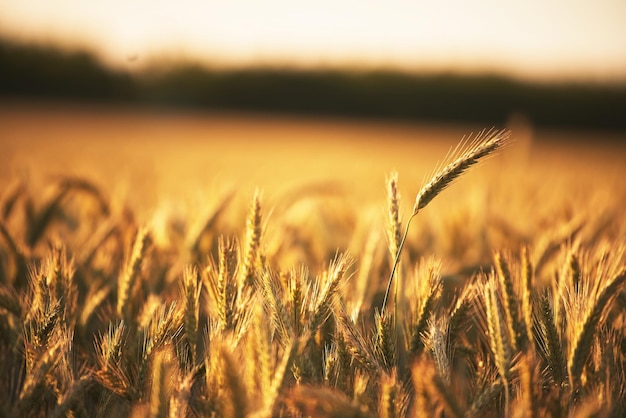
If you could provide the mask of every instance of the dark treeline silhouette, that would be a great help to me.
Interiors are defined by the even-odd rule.
[[[113,100],[132,100],[136,99],[135,82],[130,75],[105,69],[93,56],[86,52],[66,52],[50,47],[13,44],[5,41],[0,41],[0,95],[12,97],[92,100],[96,101]]]
[[[625,131],[626,124],[626,85],[574,84],[544,84],[525,82],[494,76],[422,75],[386,71],[333,71],[254,68],[239,70],[218,70],[192,65],[167,65],[167,69],[153,68],[134,74],[106,69],[90,54],[83,52],[68,53],[49,47],[21,45],[0,41],[0,95],[5,101],[13,98],[74,100],[172,107],[184,107],[375,118],[393,118],[407,120],[503,124],[513,113],[522,114],[539,126],[572,127]]]

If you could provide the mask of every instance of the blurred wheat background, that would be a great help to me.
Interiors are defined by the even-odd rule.
[[[327,416],[618,416],[625,411],[624,343],[625,219],[624,148],[609,134],[595,147],[564,131],[537,131],[520,120],[511,121],[512,134],[504,147],[442,192],[435,180],[463,153],[451,151],[464,138],[476,138],[480,129],[373,122],[357,124],[339,120],[261,118],[242,114],[162,114],[151,112],[14,106],[2,112],[1,295],[3,415],[10,416]],[[435,187],[408,230],[404,249],[399,239],[411,215],[415,197],[433,175]],[[399,267],[390,279],[394,259]],[[390,284],[389,302],[382,296]]]

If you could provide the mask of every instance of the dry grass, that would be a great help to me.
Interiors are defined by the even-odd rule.
[[[375,215],[364,205],[355,209],[335,204],[322,222],[298,229],[290,221],[297,197],[288,202],[269,201],[256,191],[247,210],[238,207],[231,191],[212,196],[200,213],[187,214],[195,224],[173,217],[159,226],[139,225],[132,210],[84,179],[64,178],[53,183],[53,193],[43,197],[18,181],[0,194],[0,416],[38,416],[271,417],[536,416],[622,416],[626,414],[626,322],[625,189],[612,189],[609,198],[574,189],[552,190],[552,201],[539,192],[529,173],[503,174],[503,191],[494,186],[489,199],[509,199],[508,213],[492,213],[488,205],[473,209],[459,200],[447,223],[437,223],[425,207],[474,164],[508,143],[509,132],[490,130],[462,142],[419,190],[409,219],[403,220],[398,174],[388,177],[386,213]],[[228,213],[235,213],[240,227],[224,222]],[[517,203],[529,198],[528,209]]]

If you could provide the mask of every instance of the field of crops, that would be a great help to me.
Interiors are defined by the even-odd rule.
[[[238,115],[178,115],[98,109],[44,109],[25,106],[0,109],[0,416],[267,417],[400,417],[411,416],[480,417],[609,417],[626,415],[626,148],[618,135],[535,131],[528,124],[513,121],[508,130],[262,118]]]

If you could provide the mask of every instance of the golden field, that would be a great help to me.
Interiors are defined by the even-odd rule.
[[[479,147],[505,132],[489,130],[477,144],[468,143],[449,154],[464,136],[474,140],[483,128],[266,117],[237,114],[172,113],[100,107],[42,106],[24,104],[0,107],[0,416],[400,416],[623,416],[626,412],[625,286],[626,278],[626,147],[623,134],[537,130],[517,117],[510,122],[510,135],[481,155]],[[386,305],[385,289],[392,283]]]

